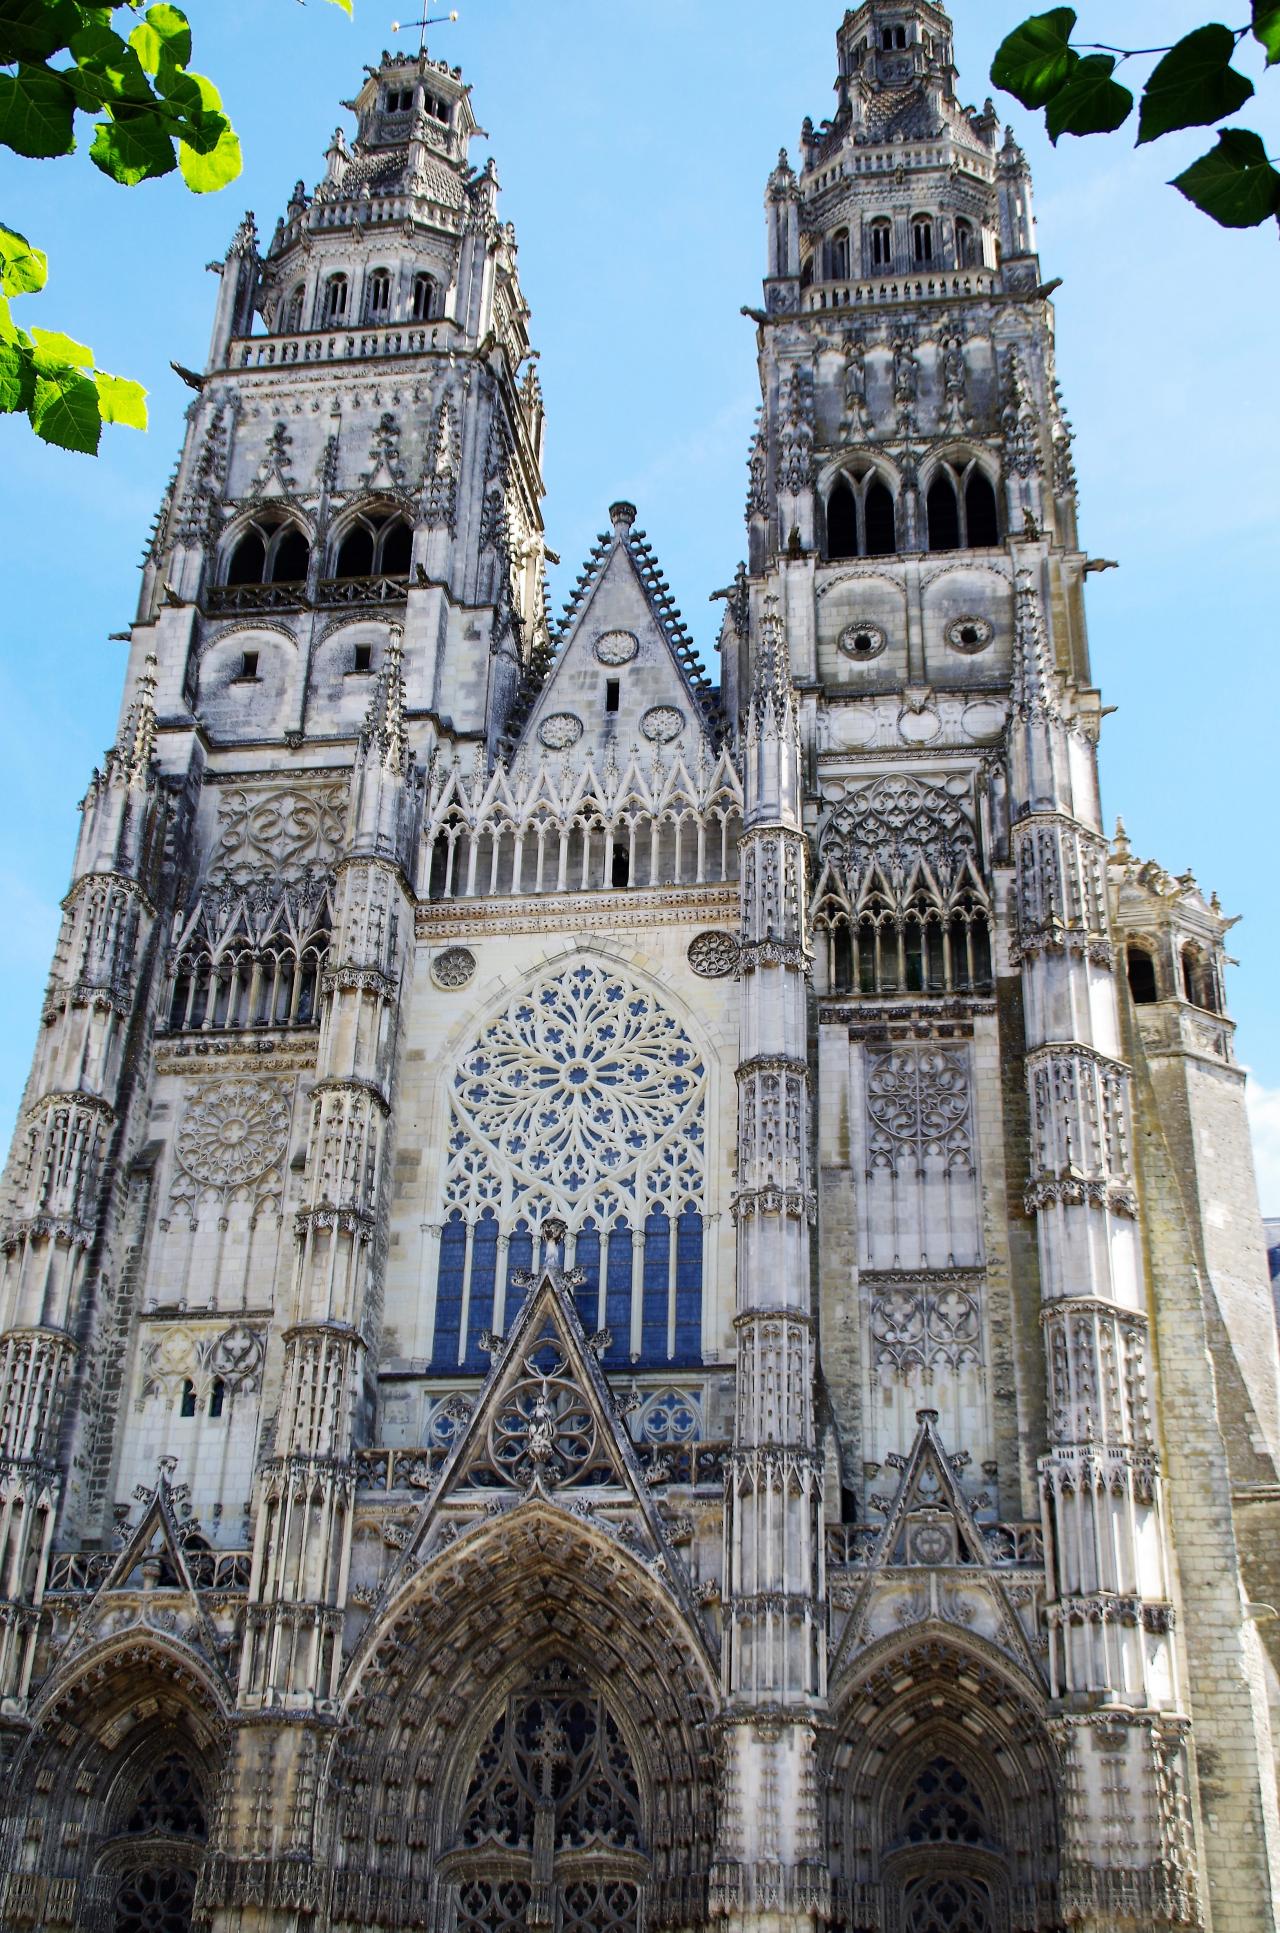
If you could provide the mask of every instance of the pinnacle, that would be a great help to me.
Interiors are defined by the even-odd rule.
[[[377,749],[383,767],[390,771],[404,772],[408,756],[403,669],[403,628],[395,623],[389,629],[385,666],[379,684],[372,697],[362,737],[366,750]]]

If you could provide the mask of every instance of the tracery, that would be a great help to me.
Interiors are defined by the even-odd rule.
[[[499,1329],[521,1299],[514,1273],[532,1266],[539,1227],[552,1214],[569,1224],[572,1264],[586,1273],[576,1299],[588,1331],[609,1328],[612,1338],[605,1360],[698,1361],[701,1351],[702,1223],[705,1180],[706,1063],[683,1027],[655,995],[608,966],[584,962],[543,976],[509,1004],[465,1052],[451,1079],[447,1174],[436,1305],[435,1363],[438,1368],[483,1367],[480,1339],[489,1328]]]

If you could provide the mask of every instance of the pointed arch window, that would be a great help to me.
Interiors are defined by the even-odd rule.
[[[844,227],[835,231],[829,239],[829,275],[831,280],[842,281],[848,279],[850,272],[850,237],[848,228]]]
[[[991,481],[975,460],[943,461],[938,467],[928,490],[926,502],[929,551],[997,547],[1001,540],[999,516],[996,495]]]
[[[955,226],[956,265],[959,269],[975,266],[978,260],[974,227],[970,221],[964,218],[957,218]]]
[[[301,330],[303,325],[303,309],[305,294],[304,284],[299,283],[290,292],[282,308],[281,319],[281,328],[283,333],[295,333]]]
[[[412,531],[404,518],[392,512],[374,512],[360,513],[347,527],[339,543],[333,574],[335,579],[344,580],[379,576],[404,577],[409,574],[412,546]]]
[[[148,1767],[136,1791],[120,1837],[110,1844],[108,1859],[114,1882],[111,1925],[114,1933],[188,1933],[193,1917],[197,1879],[207,1833],[207,1813],[204,1793],[192,1759],[183,1751],[169,1751]],[[139,1841],[136,1851],[129,1843]]]
[[[432,319],[436,312],[435,284],[432,277],[424,273],[416,273],[413,279],[411,301],[412,320],[423,321]]]
[[[365,318],[368,323],[383,323],[389,318],[391,305],[391,275],[386,269],[378,268],[370,272],[365,288]]]
[[[345,320],[347,314],[349,291],[348,276],[338,273],[329,277],[323,286],[321,316],[321,326],[333,326]]]
[[[896,511],[893,495],[883,478],[870,468],[840,473],[826,502],[826,556],[831,560],[893,554],[896,550]]]
[[[306,535],[298,525],[290,520],[278,521],[265,516],[255,519],[241,531],[228,560],[225,581],[228,587],[260,585],[299,586],[305,582],[310,565],[310,547]]]
[[[868,226],[871,270],[878,272],[889,272],[893,266],[893,250],[892,223],[886,218],[876,218]]]
[[[914,263],[918,266],[926,266],[932,264],[934,257],[934,225],[932,217],[927,214],[916,214],[912,220],[912,242]]]

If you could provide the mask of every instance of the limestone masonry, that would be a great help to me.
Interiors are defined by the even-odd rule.
[[[474,110],[457,68],[384,54],[309,194],[300,182],[265,248],[247,217],[222,266],[210,354],[148,552],[117,742],[91,780],[33,1065],[4,1185],[0,1319],[0,1928],[296,1933],[299,1929],[993,1933],[1276,1932],[1280,1843],[1272,1728],[1280,1705],[1280,1372],[1215,898],[1103,835],[1075,482],[1025,158],[993,114],[959,105],[949,16],[927,0],[868,0],[838,26],[837,110],[769,175],[745,562],[722,591],[718,672],[702,665],[632,505],[616,503],[558,624],[546,609],[540,382],[494,166],[469,165]]]

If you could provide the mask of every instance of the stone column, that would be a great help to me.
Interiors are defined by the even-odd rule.
[[[1025,1207],[1036,1223],[1048,1381],[1048,1448],[1040,1463],[1046,1554],[1050,1686],[1065,1774],[1060,1912],[1088,1933],[1192,1924],[1195,1913],[1187,1804],[1185,1732],[1176,1670],[1169,1556],[1149,1384],[1151,1357],[1142,1246],[1132,1169],[1130,1072],[1121,1053],[1106,884],[1107,844],[1101,830],[1094,735],[1076,714],[1053,663],[1040,596],[1041,548],[1019,545],[1013,708],[1009,736],[1009,779],[1016,888],[1015,936],[1025,1003],[1031,1156]]]
[[[797,711],[781,620],[772,606],[763,619],[744,736],[744,831],[741,843],[742,969],[738,1188],[733,1202],[737,1233],[737,1365],[734,1438],[727,1481],[723,1667],[726,1771],[721,1844],[712,1877],[712,1913],[734,1927],[791,1931],[817,1924],[829,1895],[817,1808],[814,1724],[826,1701],[822,1476],[814,1426],[810,1238],[815,1202],[810,1161],[810,1102],[807,1050],[806,846],[801,823],[801,770]]]
[[[84,800],[77,856],[43,1011],[43,1023],[6,1178],[7,1216],[0,1239],[4,1260],[0,1284],[0,1715],[18,1717],[25,1710],[49,1551],[63,1495],[58,1444],[81,1340],[90,1326],[91,1258],[100,1234],[108,1160],[119,1118],[131,1021],[156,912],[148,890],[160,841],[162,806],[153,762],[155,659],[148,659],[135,702],[101,773],[95,772]]]

